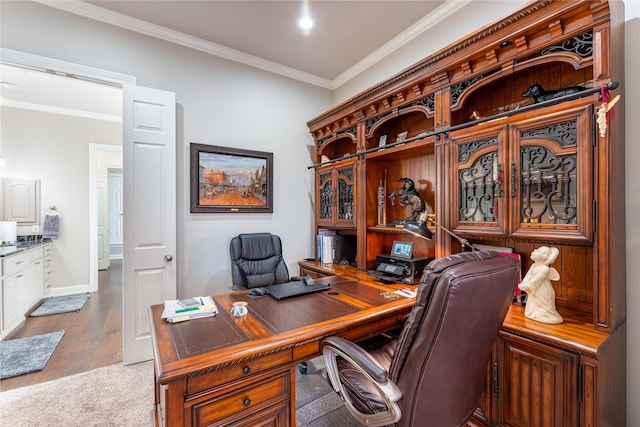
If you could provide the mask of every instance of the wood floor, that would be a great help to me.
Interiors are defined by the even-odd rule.
[[[122,361],[122,260],[112,260],[110,268],[99,272],[99,291],[92,294],[80,311],[41,317],[29,317],[5,339],[12,339],[26,337],[64,330],[65,334],[47,364],[44,370],[11,378],[0,380],[0,392],[20,387],[44,382],[110,365]]]

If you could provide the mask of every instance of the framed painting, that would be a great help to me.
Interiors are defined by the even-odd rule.
[[[190,143],[190,171],[191,213],[214,213],[229,212],[273,213],[273,153],[192,143]]]

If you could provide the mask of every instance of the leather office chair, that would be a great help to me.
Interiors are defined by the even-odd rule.
[[[415,305],[399,336],[380,348],[367,352],[352,342],[336,337],[326,338],[321,345],[328,375],[334,389],[343,399],[347,408],[356,419],[366,425],[377,426],[394,424],[400,427],[409,426],[451,427],[465,425],[472,414],[484,389],[488,363],[493,345],[513,297],[521,264],[513,257],[502,257],[493,251],[460,253],[433,261],[425,270],[420,282]]]
[[[233,237],[230,243],[230,251],[232,267],[232,286],[234,290],[241,290],[289,282],[289,273],[282,254],[282,244],[279,236],[268,233],[246,233]]]

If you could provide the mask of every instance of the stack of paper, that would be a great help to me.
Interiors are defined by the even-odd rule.
[[[175,323],[187,320],[215,316],[218,312],[217,307],[211,297],[196,297],[180,300],[167,300],[164,304],[164,309],[161,317],[170,322]]]

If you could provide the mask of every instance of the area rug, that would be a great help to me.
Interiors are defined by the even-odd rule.
[[[49,298],[29,315],[33,317],[44,316],[69,312],[78,311],[84,306],[90,295],[89,293],[83,294],[54,297]]]
[[[37,426],[60,427],[80,426],[85,427],[131,427],[152,426],[152,412],[154,399],[153,386],[153,361],[126,366],[121,363],[39,384],[14,389],[0,393],[0,426]]]
[[[45,367],[49,359],[65,333],[63,330],[56,332],[24,338],[0,341],[0,379],[3,379],[41,370]]]
[[[95,427],[150,426],[154,399],[153,384],[153,361],[133,365],[125,366],[120,363],[44,383],[19,388],[0,393],[0,425],[65,427],[72,426]],[[307,375],[296,374],[296,427],[361,427],[346,410],[340,398],[334,393],[324,377],[324,368],[321,357],[309,361]],[[87,393],[87,389],[98,392]]]

